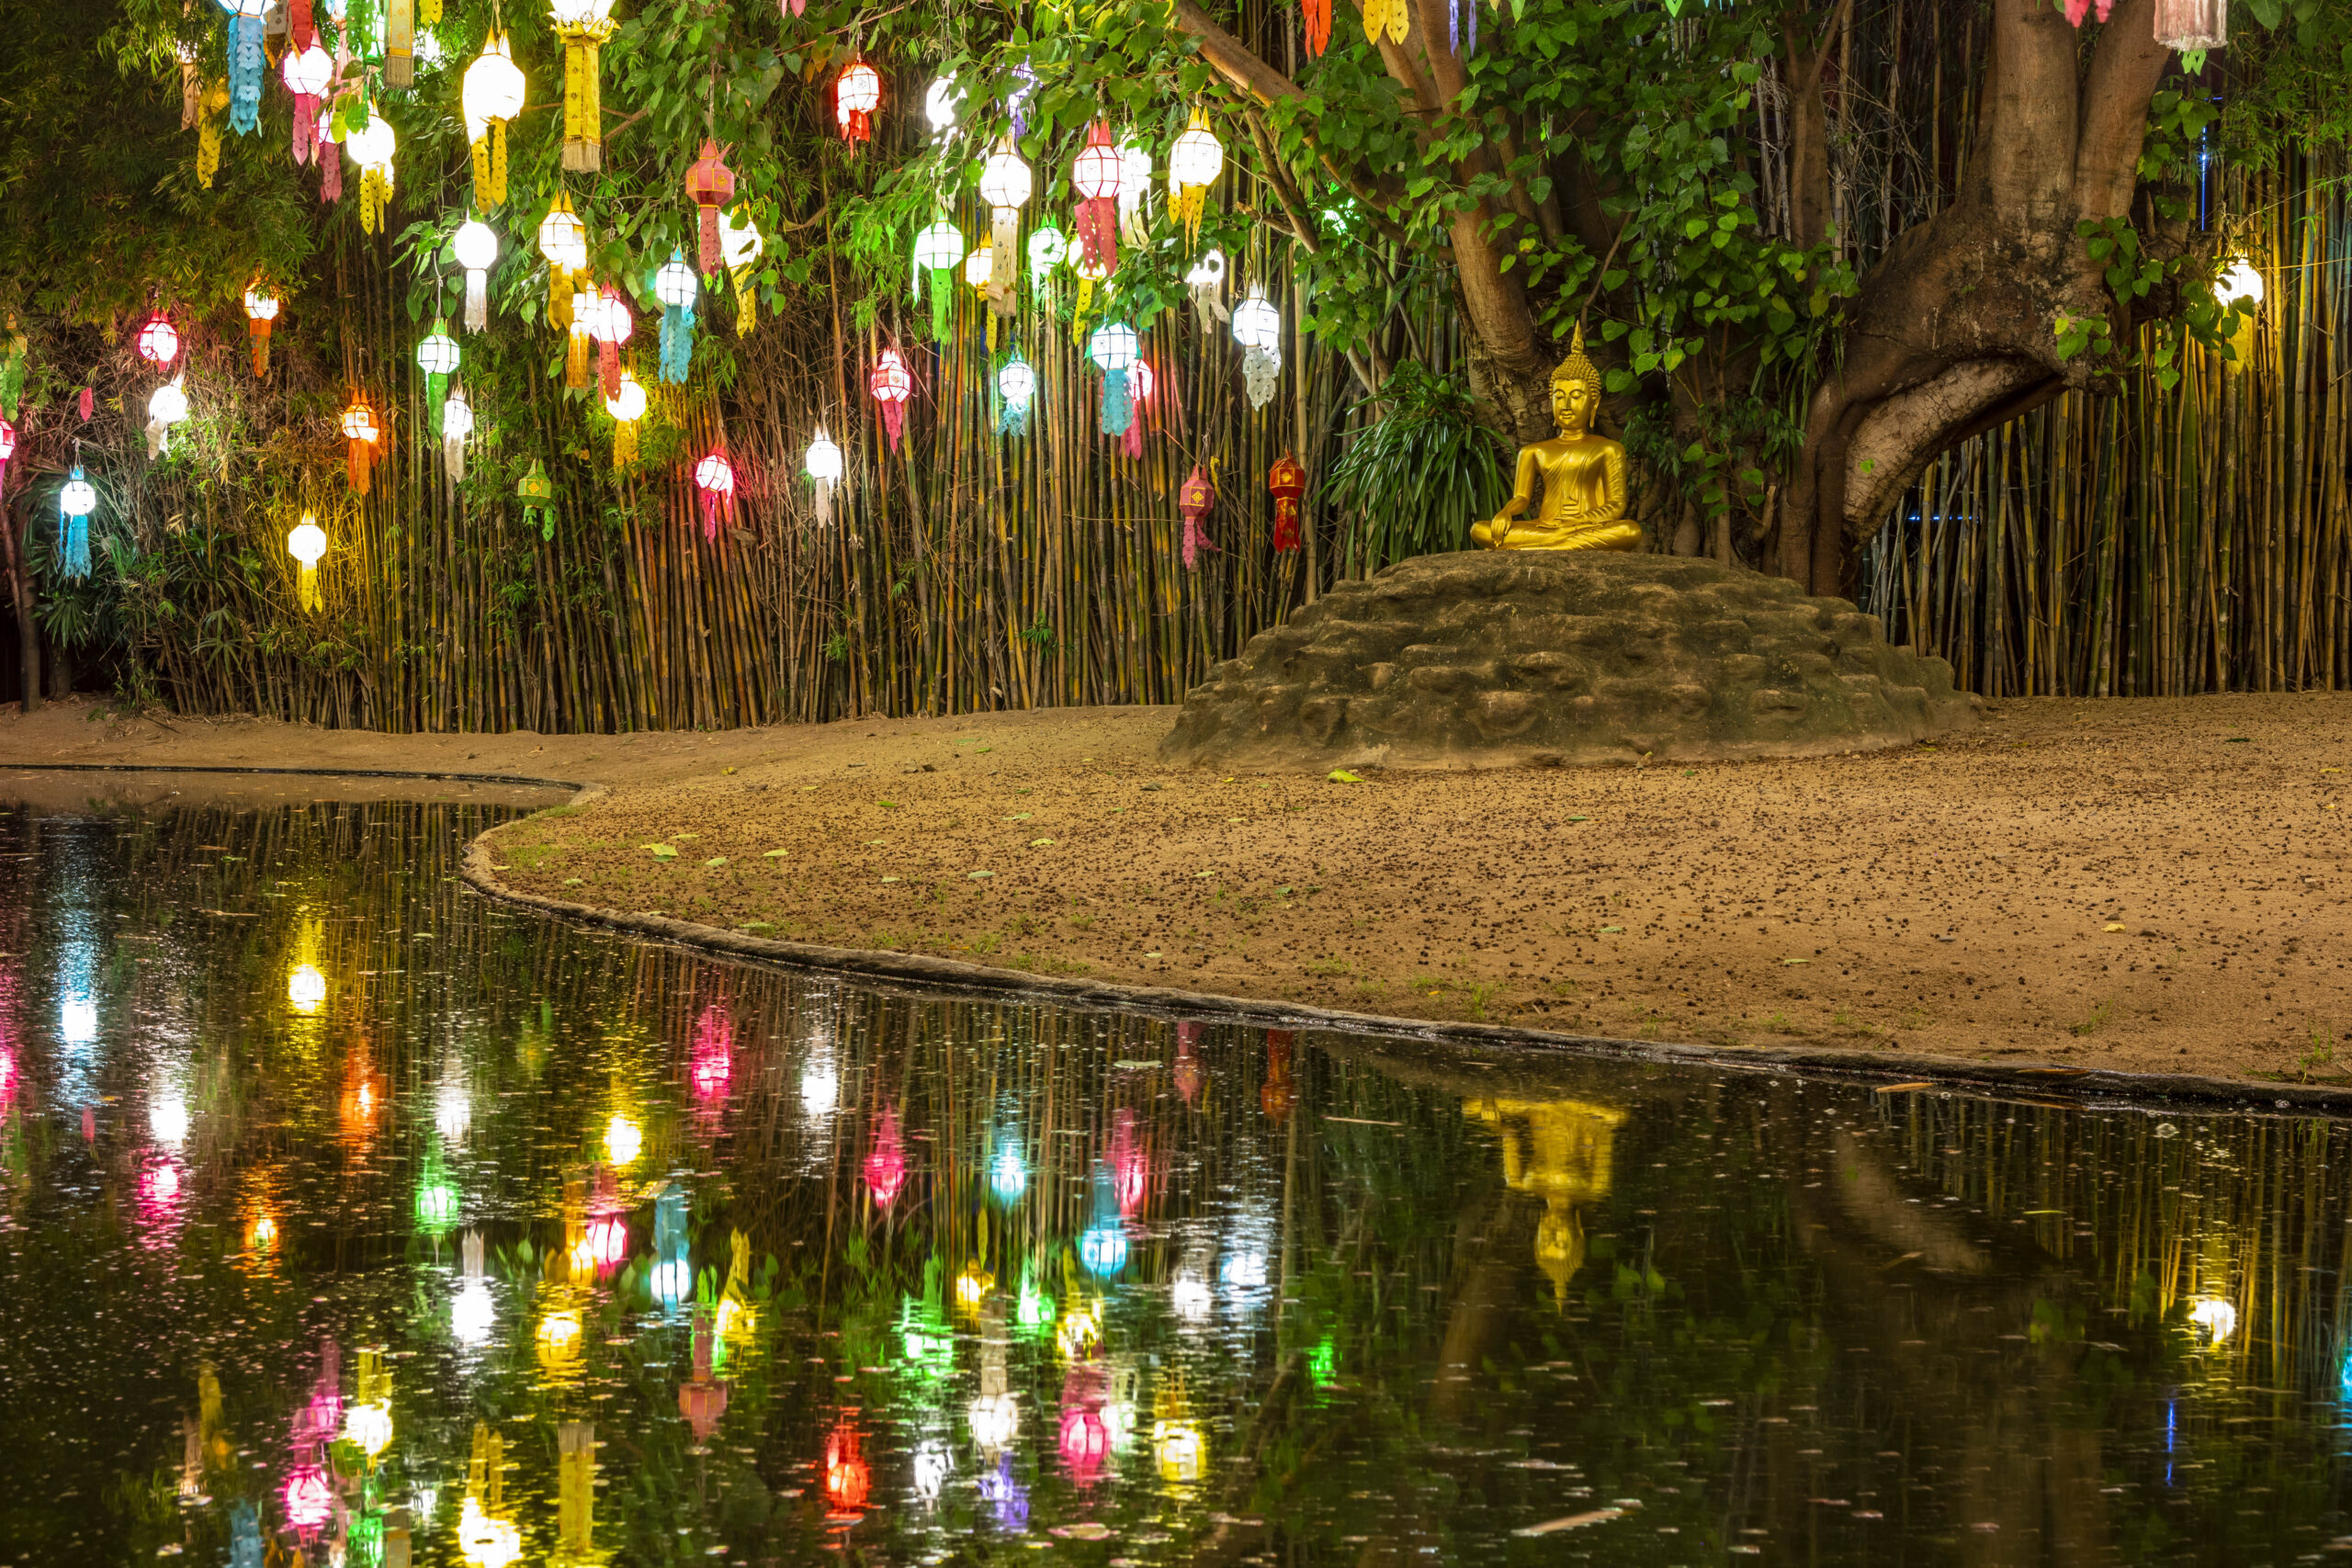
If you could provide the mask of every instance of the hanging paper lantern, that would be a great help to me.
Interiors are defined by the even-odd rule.
[[[383,74],[386,86],[405,88],[413,85],[416,25],[416,0],[384,0],[385,36],[383,52]]]
[[[975,290],[986,292],[989,285],[993,270],[993,253],[989,249],[978,248],[972,251],[965,259],[962,269],[965,282]]]
[[[309,164],[318,150],[321,101],[335,75],[334,59],[314,41],[304,48],[288,50],[281,65],[281,79],[293,99],[291,132],[291,154],[298,164]]]
[[[363,232],[375,233],[384,226],[386,204],[393,186],[393,161],[397,139],[390,124],[371,109],[365,128],[349,132],[345,141],[345,149],[361,171],[361,219]]]
[[[2259,306],[2265,298],[2266,288],[2263,277],[2245,256],[2240,255],[2233,258],[2217,277],[2213,288],[2215,299],[2226,308],[2242,299],[2253,306]]]
[[[1049,304],[1051,294],[1051,274],[1067,260],[1069,248],[1066,238],[1057,227],[1048,223],[1041,225],[1033,231],[1027,245],[1029,273],[1033,289],[1042,306]]]
[[[1153,176],[1153,160],[1148,150],[1131,136],[1123,138],[1117,147],[1122,164],[1121,187],[1118,201],[1119,225],[1122,239],[1131,247],[1139,249],[1148,241],[1145,203]]]
[[[536,522],[539,525],[544,540],[551,540],[557,517],[553,504],[554,491],[551,480],[546,471],[543,459],[535,458],[531,468],[518,484],[517,496],[522,504],[524,520],[526,527]]]
[[[452,485],[463,483],[466,472],[466,439],[474,432],[475,417],[469,403],[459,389],[453,389],[444,402],[441,411],[442,446],[446,476]]]
[[[592,287],[584,287],[572,294],[568,314],[571,322],[567,341],[565,365],[565,386],[571,389],[584,389],[594,382],[596,336],[603,312],[602,296]]]
[[[436,318],[429,333],[420,341],[416,353],[417,363],[427,378],[427,415],[437,415],[442,410],[449,377],[456,371],[461,362],[462,355],[458,344],[447,333],[446,320]]]
[[[597,172],[601,166],[601,109],[599,63],[600,48],[617,26],[610,17],[613,0],[552,0],[550,14],[555,30],[565,45],[563,168],[571,172]]]
[[[228,18],[227,57],[229,68],[231,126],[240,134],[249,134],[257,128],[265,67],[263,19],[271,0],[220,0]]]
[[[479,220],[469,217],[457,231],[452,241],[452,254],[465,275],[465,301],[461,325],[469,332],[482,331],[488,326],[487,276],[497,258],[498,243],[495,231]]]
[[[925,114],[935,140],[943,140],[955,128],[965,95],[951,73],[934,79],[927,89],[925,98]]]
[[[734,287],[738,307],[737,330],[739,337],[750,335],[756,325],[755,296],[752,285],[751,269],[764,251],[764,240],[747,209],[739,209],[741,222],[732,214],[721,213],[719,220],[722,259]]]
[[[608,399],[618,395],[621,372],[618,349],[633,333],[633,315],[617,290],[608,284],[599,291],[588,319],[588,334],[597,342],[600,380],[604,395]]]
[[[656,272],[652,291],[664,309],[659,335],[660,376],[665,383],[683,384],[688,378],[694,342],[695,309],[700,287],[693,269],[684,264],[681,251],[673,248],[672,258]]]
[[[878,109],[882,88],[879,73],[860,56],[842,71],[834,86],[836,124],[844,141],[854,143],[871,141],[874,117]]]
[[[1124,322],[1111,321],[1095,331],[1089,341],[1088,355],[1105,374],[1101,407],[1101,432],[1105,434],[1125,435],[1134,417],[1127,372],[1139,356],[1140,342],[1135,330]]]
[[[87,520],[96,509],[97,499],[94,487],[85,479],[82,467],[76,462],[65,485],[61,488],[59,502],[62,536],[62,553],[64,574],[73,580],[88,577],[91,564]]]
[[[1331,26],[1331,0],[1301,0],[1301,10],[1306,39],[1311,56],[1320,58],[1328,48]]]
[[[1279,310],[1266,299],[1261,286],[1252,285],[1245,300],[1232,312],[1232,335],[1244,351],[1243,368],[1248,398],[1252,409],[1262,408],[1273,394],[1281,361],[1281,320]]]
[[[949,336],[952,321],[952,289],[954,270],[967,252],[959,231],[943,216],[917,234],[913,247],[910,280],[913,298],[921,301],[925,271],[929,273],[933,335],[943,342]]]
[[[1116,267],[1116,203],[1124,184],[1124,163],[1113,144],[1108,126],[1098,120],[1089,127],[1084,144],[1073,161],[1071,183],[1079,200],[1076,227],[1085,260],[1099,265],[1106,275]]]
[[[183,115],[181,130],[194,129],[198,124],[202,94],[202,79],[199,68],[200,48],[192,39],[181,39],[175,42],[175,51],[180,69],[183,96]]]
[[[1196,242],[1208,189],[1221,175],[1225,162],[1225,149],[1208,127],[1204,107],[1195,107],[1186,130],[1180,134],[1170,149],[1170,182],[1173,217],[1190,239]]]
[[[1295,457],[1287,452],[1273,465],[1269,474],[1269,490],[1277,502],[1272,547],[1278,553],[1297,551],[1301,546],[1300,507],[1306,487],[1306,472]]]
[[[1376,47],[1385,33],[1392,42],[1401,45],[1406,41],[1410,28],[1410,13],[1408,0],[1365,0],[1363,19],[1368,40]]]
[[[507,192],[507,125],[522,112],[526,97],[526,79],[512,57],[511,42],[503,31],[490,36],[481,55],[469,65],[461,83],[461,109],[471,153],[476,208],[493,211],[504,203]]]
[[[568,196],[559,191],[537,230],[537,245],[549,268],[549,322],[560,331],[572,326],[571,302],[574,295],[573,276],[585,270],[587,264],[587,234],[584,225],[572,210]]]
[[[715,140],[707,139],[686,177],[686,192],[699,209],[699,270],[706,274],[716,272],[722,262],[718,218],[719,208],[733,197],[735,175],[722,160],[720,150]]]
[[[305,513],[298,525],[288,532],[287,548],[299,563],[299,598],[301,609],[314,612],[321,607],[317,568],[326,550],[328,539],[312,514]]]
[[[1229,321],[1231,312],[1223,301],[1223,286],[1228,265],[1220,249],[1212,248],[1198,258],[1188,271],[1186,277],[1198,323],[1205,335],[1213,332],[1212,321]]]
[[[613,454],[614,465],[616,470],[635,461],[639,454],[638,423],[647,411],[648,400],[644,388],[625,369],[621,374],[619,389],[616,394],[604,400],[606,412],[616,422]]]
[[[843,474],[843,454],[820,424],[805,456],[803,468],[816,483],[816,513],[820,525],[831,525],[832,492]]]
[[[1183,523],[1181,549],[1183,565],[1188,570],[1195,569],[1201,548],[1216,548],[1204,531],[1204,521],[1215,507],[1217,493],[1212,476],[1204,465],[1197,462],[1179,490],[1179,508]]]
[[[705,456],[696,466],[694,479],[699,493],[707,539],[716,539],[721,511],[731,509],[736,479],[731,465],[722,453],[715,451]]]
[[[243,295],[243,308],[248,317],[253,367],[256,378],[266,378],[269,371],[269,344],[273,322],[280,309],[280,302],[257,280]]]
[[[869,378],[869,392],[879,404],[891,451],[897,451],[901,438],[905,405],[911,394],[911,378],[900,355],[895,348],[885,348],[881,353]]]
[[[188,404],[181,376],[158,387],[150,396],[146,433],[150,460],[159,457],[167,450],[169,432],[172,426],[186,420],[188,414]]]
[[[181,345],[179,335],[168,320],[159,312],[151,315],[139,331],[134,344],[140,355],[160,369],[167,369],[178,356]]]
[[[1013,287],[1017,278],[1019,213],[1034,193],[1034,175],[1029,166],[1018,154],[1009,135],[984,164],[978,190],[991,210],[990,300],[999,314],[1011,314]]]
[[[2205,52],[2227,45],[2227,0],[2155,0],[2154,28],[2156,42],[2195,59],[2193,67],[2186,58],[2182,64],[2192,71],[2201,70]]]
[[[370,487],[370,469],[380,434],[371,407],[364,398],[356,398],[341,417],[341,427],[347,443],[347,475],[350,487],[354,493],[366,496]]]
[[[0,415],[0,494],[5,494],[7,467],[15,453],[18,439],[17,429],[6,417]],[[6,1091],[5,1070],[0,1070],[0,1091]]]

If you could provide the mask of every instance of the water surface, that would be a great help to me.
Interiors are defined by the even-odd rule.
[[[230,793],[81,780],[0,809],[0,1563],[252,1562],[274,1541],[316,1563],[932,1562],[2290,1563],[2345,1549],[2346,1133],[2319,1121],[2108,1111],[1555,1055],[1518,1055],[879,991],[586,936],[478,899],[454,879],[461,845],[520,797],[461,787],[418,804],[278,782]]]

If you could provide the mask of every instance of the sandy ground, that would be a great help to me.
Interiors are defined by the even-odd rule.
[[[1824,761],[1606,770],[1374,774],[1361,782],[1161,769],[1151,753],[1173,710],[1114,709],[645,737],[383,736],[258,723],[107,718],[85,707],[0,717],[0,761],[419,768],[576,779],[609,793],[503,829],[491,841],[503,877],[525,892],[839,945],[927,953],[1012,968],[1381,1012],[1722,1045],[1793,1044],[2333,1083],[2352,1081],[2351,695],[2002,703],[1976,735],[1942,745]]]

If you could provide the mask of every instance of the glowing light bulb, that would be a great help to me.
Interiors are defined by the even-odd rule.
[[[605,1132],[605,1141],[608,1160],[616,1167],[625,1167],[637,1161],[642,1147],[642,1132],[638,1123],[624,1114],[616,1112],[610,1118]]]

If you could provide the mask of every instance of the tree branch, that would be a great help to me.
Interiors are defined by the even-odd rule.
[[[2030,228],[2066,220],[2074,179],[2077,130],[2077,35],[2064,16],[2046,0],[1996,0],[1994,29],[1997,65],[1988,93],[1991,130],[1982,154],[1990,200]]]
[[[2153,37],[2154,0],[2120,0],[2096,44],[2084,97],[2074,178],[2076,206],[2081,216],[2095,220],[2121,216],[2127,210],[2138,183],[2137,164],[2143,146],[2149,104],[2169,63],[2171,51]]]

